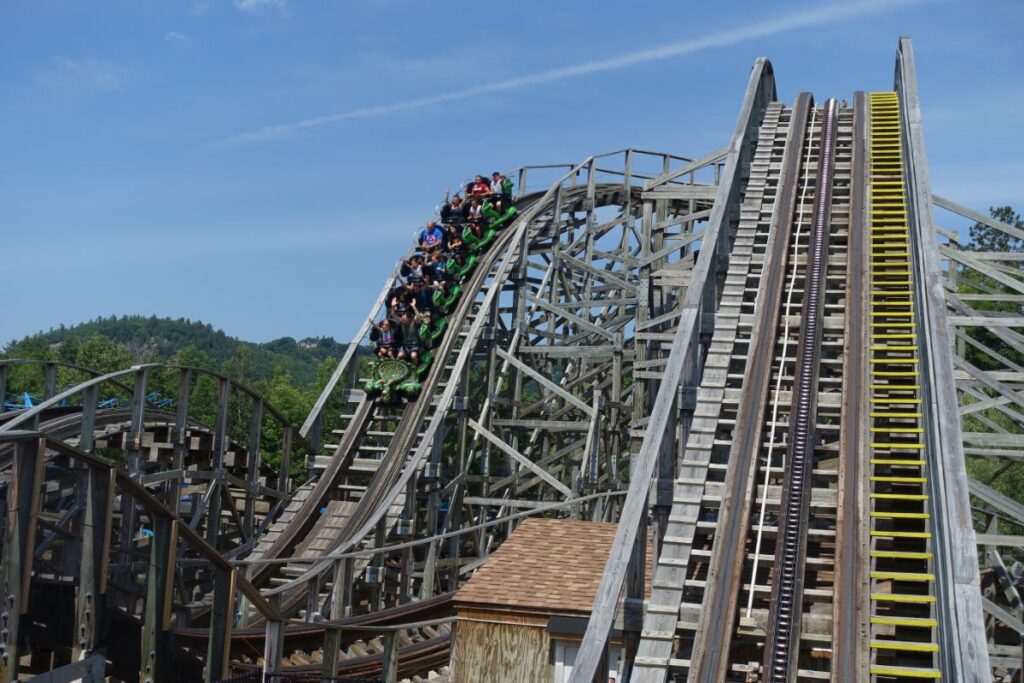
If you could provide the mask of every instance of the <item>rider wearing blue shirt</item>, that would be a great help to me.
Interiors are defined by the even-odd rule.
[[[431,220],[427,224],[425,229],[421,231],[419,238],[419,245],[424,252],[430,252],[444,247],[445,235],[444,231],[435,221]]]

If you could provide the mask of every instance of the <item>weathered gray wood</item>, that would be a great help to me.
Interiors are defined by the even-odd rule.
[[[223,567],[214,567],[213,607],[210,619],[210,632],[204,676],[205,683],[214,683],[227,676],[230,659],[230,650],[231,634],[233,630],[235,595],[237,584],[237,571]]]
[[[141,670],[138,679],[143,683],[155,683],[160,673],[172,668],[172,654],[167,632],[169,627],[172,608],[172,591],[175,559],[177,552],[178,522],[169,517],[159,516],[153,519],[153,535],[150,539],[150,551],[146,579],[146,598],[141,641]]]
[[[683,304],[683,311],[669,355],[675,360],[668,364],[651,413],[651,425],[645,434],[640,452],[635,460],[628,494],[620,515],[620,521],[596,595],[592,611],[569,683],[591,683],[604,654],[620,596],[624,586],[629,560],[640,532],[640,521],[646,510],[648,491],[665,435],[664,428],[674,407],[684,368],[689,366],[697,333],[709,274],[718,265],[713,263],[717,256],[715,247],[724,236],[723,226],[727,220],[726,206],[738,195],[741,157],[765,107],[775,97],[775,85],[770,64],[761,58],[756,62],[748,84],[736,129],[728,150],[726,166],[715,199],[713,213],[705,232],[706,248],[702,250],[695,267],[692,281],[703,284],[688,289]]]
[[[538,466],[525,456],[474,420],[470,419],[469,424],[477,433],[500,450],[511,457],[517,462],[567,497],[572,497],[572,491],[542,468]]]
[[[991,217],[981,214],[943,197],[936,195],[932,195],[932,200],[935,205],[948,210],[997,230],[1017,239],[1024,239],[1024,231],[997,220]]]
[[[578,408],[589,416],[592,411],[592,407],[543,375],[527,365],[504,350],[499,348],[497,351],[499,357],[518,369],[525,375],[535,380],[544,387],[573,405]]]
[[[92,654],[81,660],[57,668],[51,671],[39,674],[27,679],[25,683],[103,683],[105,679],[106,665],[106,658],[99,654]]]
[[[950,678],[971,683],[991,680],[983,618],[977,602],[963,597],[972,594],[977,595],[980,579],[970,505],[957,402],[949,340],[938,246],[933,225],[931,188],[923,132],[914,58],[909,38],[901,37],[898,49],[895,82],[906,136],[904,150],[906,162],[908,211],[919,279],[920,324],[925,340],[922,362],[927,364],[929,382],[923,385],[923,397],[930,403],[926,415],[927,433],[933,464],[929,481],[942,514],[932,517],[937,528],[936,585],[943,622],[948,625],[946,641],[951,645],[939,652]]]
[[[1006,626],[1015,630],[1024,637],[1024,621],[1022,621],[1006,610],[987,598],[981,596],[981,600],[984,611],[997,619]]]
[[[72,659],[79,660],[95,648],[105,635],[107,615],[106,574],[107,560],[111,541],[114,501],[114,489],[116,473],[113,469],[105,471],[89,466],[86,477],[85,505],[82,530],[80,568],[76,599],[76,636],[72,649]]]
[[[987,545],[1013,547],[1024,547],[1024,536],[1017,536],[1001,534],[977,534],[977,541],[980,546]]]
[[[382,683],[396,683],[398,674],[398,635],[397,631],[388,631],[383,638],[382,669]]]
[[[18,681],[20,627],[22,615],[28,611],[28,586],[33,564],[34,539],[45,453],[45,440],[29,438],[16,443],[11,471],[11,481],[7,496],[6,523],[4,527],[2,566],[2,597],[7,621],[0,633],[0,643],[6,656],[0,657],[0,682]]]

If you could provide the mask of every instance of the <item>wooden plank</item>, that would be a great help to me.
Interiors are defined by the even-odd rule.
[[[926,425],[932,461],[938,466],[931,469],[931,486],[938,494],[938,514],[932,517],[936,525],[937,577],[942,621],[951,629],[943,639],[950,645],[942,650],[949,679],[966,682],[991,680],[983,615],[978,601],[968,596],[977,596],[980,580],[958,408],[948,332],[942,273],[932,211],[933,200],[921,121],[921,114],[913,52],[909,38],[902,37],[899,44],[895,85],[900,100],[902,121],[906,137],[904,152],[907,159],[907,200],[916,250],[914,257],[918,275],[920,318],[928,351],[925,357],[930,380],[926,397],[931,403]]]
[[[683,303],[684,312],[680,319],[669,355],[673,360],[667,367],[651,412],[651,427],[645,432],[640,451],[635,459],[628,493],[620,515],[620,520],[596,596],[590,618],[569,683],[591,683],[604,656],[614,618],[625,582],[630,556],[635,548],[647,506],[648,493],[665,437],[665,432],[685,369],[693,362],[694,341],[699,331],[700,314],[713,265],[717,265],[717,246],[724,237],[724,225],[728,222],[727,205],[739,192],[741,158],[763,110],[775,95],[774,78],[766,59],[756,60],[749,80],[738,121],[727,152],[725,169],[721,178],[708,226],[704,233],[704,243],[693,272],[693,282],[701,284],[688,288]]]
[[[580,328],[589,332],[606,338],[610,340],[614,338],[614,333],[590,322],[570,312],[561,306],[553,304],[539,298],[535,295],[531,293],[527,297],[530,303],[538,307],[565,319]]]
[[[542,468],[491,432],[487,428],[470,418],[468,422],[470,426],[477,433],[500,450],[511,457],[568,498],[572,498],[572,491]]]
[[[962,216],[983,224],[1018,239],[1024,239],[1024,231],[997,220],[989,216],[984,215],[967,208],[948,199],[937,195],[932,195],[932,200],[935,205],[953,212]]]
[[[497,353],[502,359],[518,369],[524,374],[533,379],[552,392],[581,410],[589,416],[592,412],[592,407],[557,384],[539,372],[528,366],[503,349],[497,347]]]
[[[1011,315],[1005,316],[965,315],[949,315],[947,318],[949,325],[960,326],[997,327],[1024,327],[1024,317]]]

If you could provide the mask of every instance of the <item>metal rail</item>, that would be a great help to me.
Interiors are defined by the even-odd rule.
[[[828,251],[832,177],[837,117],[837,101],[831,98],[825,105],[822,149],[820,153],[814,210],[814,223],[810,238],[809,261],[801,320],[801,333],[790,416],[789,458],[784,487],[781,528],[777,544],[772,603],[765,659],[766,679],[775,683],[787,683],[799,639],[804,549],[806,545],[806,525],[810,500],[810,482],[815,440],[815,421],[824,293],[824,271]]]

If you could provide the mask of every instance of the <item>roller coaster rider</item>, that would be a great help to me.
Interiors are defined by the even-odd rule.
[[[401,276],[405,278],[408,283],[418,281],[422,281],[427,276],[429,267],[425,261],[424,255],[416,254],[411,257],[401,262],[400,271]],[[435,250],[432,254],[440,254],[441,250]]]
[[[512,205],[512,192],[514,184],[512,180],[499,172],[496,171],[492,173],[492,191],[491,200],[500,214],[506,209]]]
[[[421,323],[415,320],[408,310],[401,314],[399,321],[399,333],[401,340],[401,346],[398,353],[398,359],[410,362],[414,365],[418,365],[420,356],[421,346],[419,331]]]
[[[443,253],[439,251],[435,251],[431,256],[431,261],[426,265],[430,279],[434,285],[443,288],[445,287],[449,279],[448,268],[448,262]]]
[[[418,316],[422,316],[431,314],[433,310],[433,288],[426,285],[422,279],[411,282],[412,293],[410,303],[413,313]]]
[[[401,284],[393,288],[389,294],[388,313],[391,318],[398,319],[403,313],[411,310],[412,290],[410,286],[405,284]]]
[[[447,225],[457,225],[462,224],[465,220],[465,204],[459,193],[450,198],[450,188],[446,188],[445,199],[440,214],[443,223]]]
[[[426,226],[421,232],[419,238],[419,246],[424,253],[429,253],[438,249],[443,250],[445,241],[445,232],[433,219],[427,222]]]
[[[468,185],[467,192],[468,197],[480,198],[485,197],[490,195],[492,191],[489,181],[482,175],[477,175],[472,183]]]
[[[379,324],[374,323],[371,329],[370,334],[371,341],[376,342],[376,356],[381,359],[398,357],[400,350],[400,342],[396,328],[392,320],[388,318],[384,318]]]

